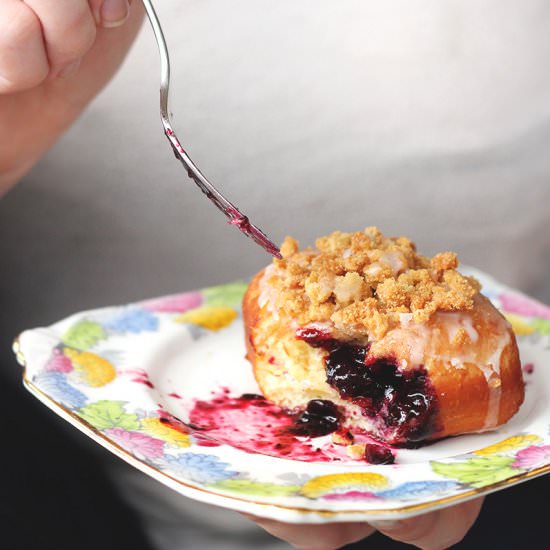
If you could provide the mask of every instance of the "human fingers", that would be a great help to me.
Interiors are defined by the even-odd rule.
[[[114,27],[122,25],[129,16],[131,0],[1,0],[0,6],[0,94],[19,92],[37,86],[49,77],[65,77],[77,71],[82,58],[90,49],[94,43],[97,27]]]
[[[313,524],[288,524],[247,514],[243,514],[274,536],[287,542],[299,550],[335,550],[347,545],[361,540],[375,532],[374,528],[365,523],[338,523],[317,525]]]
[[[377,521],[371,522],[372,526],[387,536],[395,540],[414,545],[423,550],[444,550],[461,541],[477,518],[481,509],[483,497],[426,514],[403,520],[393,521]]]
[[[24,3],[31,8],[39,20],[41,25],[44,44],[49,64],[49,72],[52,77],[67,76],[77,71],[81,59],[93,45],[96,34],[96,24],[88,0],[25,0]]]
[[[46,78],[49,72],[49,65],[43,42],[41,24],[39,19],[30,7],[20,0],[1,0],[0,5],[0,65],[0,93],[10,93],[36,86]]]

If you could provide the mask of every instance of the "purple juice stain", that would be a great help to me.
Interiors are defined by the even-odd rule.
[[[338,453],[342,454],[341,450],[335,449],[330,445],[325,445],[322,450],[313,447],[311,442],[299,440],[298,436],[312,434],[319,428],[325,433],[332,428],[330,420],[316,418],[322,413],[326,414],[330,410],[331,415],[336,416],[335,407],[329,402],[314,403],[302,413],[294,413],[270,403],[261,395],[250,393],[235,398],[224,393],[220,393],[208,401],[197,400],[190,412],[188,425],[201,426],[203,438],[199,445],[212,440],[216,444],[228,444],[245,451],[298,460],[330,462],[339,459]],[[306,426],[305,431],[298,434],[293,430],[297,425]],[[301,421],[307,418],[308,422]]]
[[[370,346],[339,342],[333,339],[328,332],[311,327],[304,327],[296,331],[296,337],[315,347],[321,347],[328,352],[325,358],[327,381],[339,394],[342,398],[360,406],[364,415],[370,418],[383,421],[378,428],[387,439],[393,442],[408,445],[418,443],[436,431],[436,421],[437,404],[435,392],[430,382],[425,368],[421,365],[405,371],[401,371],[393,358],[369,358],[368,354]]]

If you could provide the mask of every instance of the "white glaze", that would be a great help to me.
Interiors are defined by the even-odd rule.
[[[382,268],[380,264],[376,262],[371,264],[364,270],[365,275],[369,276],[373,276],[373,277],[377,275],[381,272]]]
[[[409,314],[399,314],[404,317],[400,322],[400,326],[389,331],[383,339],[384,346],[393,347],[393,342],[405,342],[409,349],[409,360],[412,365],[420,365],[424,363],[425,357],[430,355],[432,346],[432,339],[433,333],[431,328],[423,324],[415,324],[408,316]]]
[[[496,348],[487,360],[485,365],[480,365],[480,369],[486,378],[489,391],[489,399],[487,413],[484,425],[482,429],[485,430],[493,428],[498,424],[498,419],[500,407],[501,395],[501,388],[500,363],[502,354],[504,349],[508,344],[510,340],[510,334],[506,331],[501,337]]]
[[[410,345],[410,358],[412,363],[420,365],[424,363],[424,359],[427,355],[431,355],[432,341],[433,334],[431,329],[421,324],[416,325],[412,325],[407,329]]]
[[[413,319],[413,313],[400,313],[399,315],[399,319],[401,326],[407,326]]]
[[[463,329],[465,331],[472,343],[476,343],[479,339],[479,335],[476,329],[474,328],[471,314],[459,312],[440,312],[437,314],[438,321],[442,321],[444,326],[447,331],[449,342],[453,342],[459,330]]]
[[[407,268],[407,264],[402,254],[398,252],[392,251],[394,252],[386,252],[380,257],[378,261],[385,264],[390,266],[393,272],[394,276],[398,274]]]
[[[324,322],[313,322],[309,323],[302,328],[306,328],[315,329],[323,332],[331,332],[334,326],[332,322],[328,321]]]
[[[501,389],[500,362],[503,351],[510,341],[510,335],[507,329],[507,323],[502,319],[502,334],[493,351],[487,359],[481,362],[474,349],[470,347],[462,353],[456,354],[450,357],[439,355],[438,356],[448,368],[463,369],[465,363],[476,364],[484,376],[487,383],[489,394],[487,412],[482,431],[491,429],[498,425],[501,397]],[[399,317],[400,327],[389,332],[387,337],[406,337],[410,351],[410,359],[413,364],[423,364],[425,357],[431,356],[431,339],[433,329],[421,324],[414,324],[412,313],[401,313]],[[452,342],[460,329],[464,329],[473,344],[477,343],[479,339],[479,334],[473,325],[472,317],[469,313],[453,312],[438,312],[433,317],[435,324],[440,326],[446,331],[449,341]]]
[[[322,277],[318,282],[320,289],[322,294],[327,294],[329,297],[334,291],[334,280],[327,277]]]

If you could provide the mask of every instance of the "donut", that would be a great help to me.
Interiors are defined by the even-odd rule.
[[[425,442],[461,434],[491,430],[507,422],[518,410],[524,400],[524,385],[517,344],[511,326],[480,290],[479,281],[459,273],[456,253],[444,252],[429,258],[418,254],[414,243],[406,237],[386,237],[374,226],[362,231],[347,233],[337,231],[316,240],[315,247],[300,250],[296,239],[287,236],[281,248],[282,259],[277,259],[254,277],[243,298],[243,315],[247,356],[261,391],[267,400],[294,413],[311,410],[313,403],[329,403],[338,410],[338,428],[363,431],[381,442],[399,446],[417,446]]]

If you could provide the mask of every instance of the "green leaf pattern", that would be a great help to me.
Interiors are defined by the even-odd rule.
[[[203,295],[205,299],[206,305],[215,306],[238,307],[241,302],[248,285],[246,282],[237,282],[208,288],[203,291]]]
[[[550,333],[550,320],[539,318],[531,320],[531,326],[537,330],[541,335],[549,335]]]
[[[79,416],[97,429],[102,430],[118,427],[129,431],[139,429],[140,425],[137,414],[125,413],[124,407],[125,401],[101,400],[82,407],[78,412]]]
[[[478,488],[502,481],[523,472],[523,471],[510,466],[515,461],[514,457],[502,456],[496,456],[477,458],[473,458],[463,462],[449,462],[451,463],[433,461],[431,464],[433,471],[443,476],[454,479],[462,483]]]
[[[62,337],[62,342],[68,346],[84,351],[94,346],[101,340],[107,338],[107,334],[104,328],[99,324],[95,322],[87,320],[81,320],[69,328]]]

